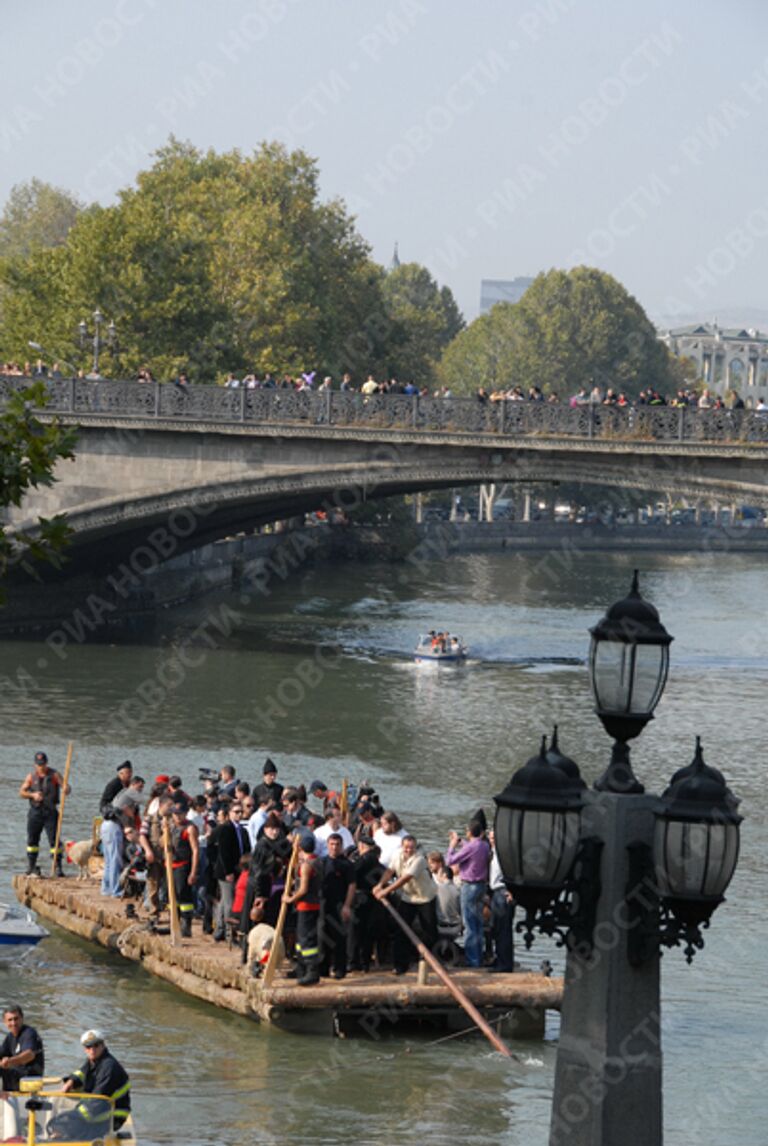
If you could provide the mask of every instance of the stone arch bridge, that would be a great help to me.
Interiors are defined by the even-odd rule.
[[[114,565],[151,539],[176,554],[260,524],[323,508],[348,508],[362,501],[396,494],[493,482],[535,485],[569,481],[662,492],[688,498],[768,506],[768,420],[755,412],[654,408],[626,409],[401,396],[251,390],[112,382],[51,382],[50,402],[38,416],[80,426],[76,460],[59,464],[54,486],[32,493],[7,520],[12,527],[63,511],[73,531],[67,571],[95,571]],[[0,400],[4,389],[21,386],[18,379],[0,381]]]

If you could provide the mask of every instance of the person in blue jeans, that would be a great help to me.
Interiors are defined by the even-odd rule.
[[[467,966],[482,967],[484,948],[483,908],[487,891],[491,849],[485,837],[482,823],[474,819],[467,829],[465,840],[462,844],[456,831],[449,832],[449,849],[444,860],[449,867],[459,867],[461,904],[465,935],[464,949]]]

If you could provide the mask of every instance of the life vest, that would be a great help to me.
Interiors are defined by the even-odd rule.
[[[304,864],[309,865],[311,870],[308,890],[302,897],[296,901],[296,908],[297,912],[319,911],[320,904],[321,877],[318,869],[318,865],[316,859],[304,861]]]
[[[39,810],[55,810],[59,800],[59,791],[61,784],[61,778],[58,772],[52,768],[48,768],[44,776],[34,773],[32,781],[28,786],[29,792],[41,793],[43,797],[41,805],[31,805]]]
[[[182,829],[172,825],[171,832],[171,843],[172,865],[174,869],[184,867],[182,866],[191,865],[192,859],[192,849],[190,841],[190,834],[188,826]]]

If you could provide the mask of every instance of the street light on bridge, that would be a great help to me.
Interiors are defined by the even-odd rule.
[[[498,797],[495,830],[499,859],[507,885],[526,914],[519,926],[529,947],[536,931],[555,937],[568,950],[560,1041],[558,1047],[550,1138],[551,1146],[611,1146],[629,1140],[635,1146],[659,1146],[662,1140],[662,1074],[659,967],[661,946],[683,946],[688,963],[704,944],[702,936],[733,875],[738,857],[740,817],[737,802],[719,771],[705,764],[698,737],[693,763],[675,773],[662,797],[647,794],[632,772],[627,744],[651,720],[666,683],[671,640],[654,607],[640,597],[636,572],[630,592],[593,628],[588,669],[598,717],[615,740],[611,762],[591,793],[585,790],[576,765],[556,748],[530,759]]]
[[[99,359],[102,350],[105,346],[116,360],[119,355],[119,343],[117,331],[114,320],[110,320],[106,332],[106,337],[102,337],[103,315],[98,307],[92,314],[93,322],[93,332],[89,331],[87,323],[83,320],[78,325],[79,345],[83,351],[90,341],[93,353],[92,372],[95,376],[99,374]]]

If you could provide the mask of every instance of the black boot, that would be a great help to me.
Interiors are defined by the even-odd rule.
[[[28,875],[39,874],[39,870],[37,867],[37,853],[27,853],[28,868],[27,873]]]
[[[304,973],[297,981],[297,985],[304,986],[308,986],[316,984],[320,981],[319,967],[317,961],[314,960],[304,963]]]
[[[182,938],[192,938],[192,920],[189,914],[182,914],[180,920],[180,933]]]

